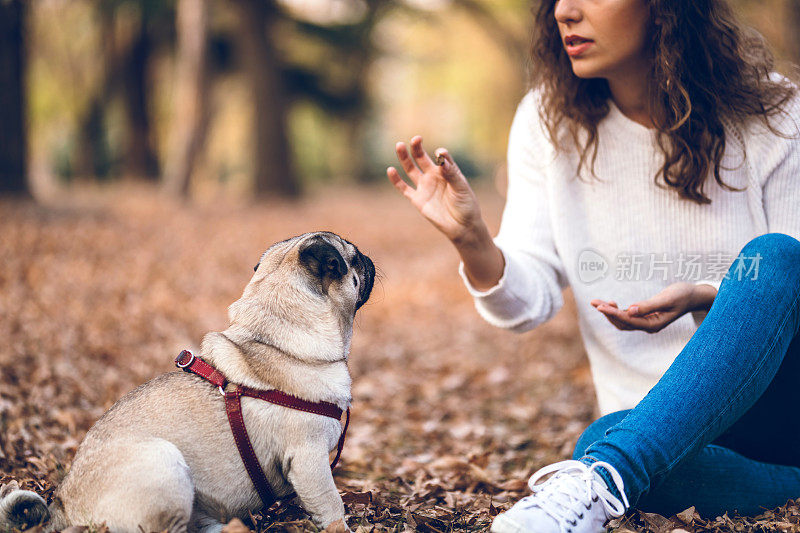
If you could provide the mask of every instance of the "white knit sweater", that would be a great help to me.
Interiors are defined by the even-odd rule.
[[[616,300],[621,308],[652,296],[674,281],[708,282],[716,286],[748,240],[767,232],[781,232],[800,239],[800,104],[795,99],[785,116],[772,123],[791,138],[784,138],[771,132],[758,121],[730,132],[723,162],[722,181],[745,191],[736,193],[721,188],[711,176],[704,189],[713,202],[705,205],[680,199],[675,191],[653,183],[664,157],[655,143],[655,132],[629,119],[614,106],[598,126],[599,144],[594,170],[598,180],[585,171],[577,180],[578,155],[575,150],[556,153],[541,124],[536,93],[531,92],[521,101],[511,128],[508,151],[508,195],[501,226],[495,241],[505,257],[505,272],[496,287],[480,292],[470,285],[461,266],[459,270],[481,316],[495,326],[524,332],[550,319],[563,306],[562,289],[570,285],[577,303],[579,326],[591,366],[601,414],[634,407],[659,379],[696,330],[703,316],[687,314],[654,335],[640,331],[620,331],[588,303],[593,299]],[[755,275],[758,259],[744,258],[742,275]]]

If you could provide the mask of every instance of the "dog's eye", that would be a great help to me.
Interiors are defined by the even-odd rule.
[[[358,283],[357,276],[353,276],[353,281],[354,287],[358,287]]]

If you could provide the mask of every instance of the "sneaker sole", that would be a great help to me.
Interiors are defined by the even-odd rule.
[[[491,533],[527,533],[531,530],[527,530],[503,514],[499,514],[493,521],[490,529]]]

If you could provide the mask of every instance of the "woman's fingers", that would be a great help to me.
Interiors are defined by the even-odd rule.
[[[625,325],[627,329],[640,330],[652,333],[659,331],[674,321],[686,312],[686,306],[684,302],[689,299],[693,286],[684,282],[679,282],[669,286],[657,294],[648,299],[633,303],[627,309],[621,310],[613,300],[608,302],[598,299],[591,300],[590,304],[605,315],[615,326]]]
[[[631,304],[628,309],[629,313],[633,316],[644,316],[654,312],[666,310],[668,306],[657,298],[653,298],[642,302]]]
[[[613,307],[618,307],[618,306],[617,302],[612,300],[607,302],[603,300],[598,299],[594,299],[590,301],[591,306],[597,307],[601,305],[609,305]]]
[[[626,327],[621,329],[640,330],[652,333],[661,329],[667,325],[672,321],[672,317],[664,313],[654,314],[644,317],[633,317],[626,311],[619,310],[619,309],[606,304],[596,307],[601,312],[618,327],[623,324]]]
[[[621,330],[628,330],[633,329],[628,324],[620,320],[614,316],[604,313],[604,315],[609,322],[616,327]]]
[[[436,165],[424,150],[422,146],[422,137],[418,135],[411,138],[411,154],[422,172],[426,172]]]
[[[658,312],[666,312],[674,310],[679,303],[676,301],[669,300],[657,294],[656,296],[648,300],[631,304],[628,310],[632,316],[644,317],[650,314]]]
[[[413,193],[414,189],[407,184],[402,178],[398,172],[394,167],[389,167],[387,170],[387,175],[389,179],[396,189],[404,195],[405,197],[410,198]]]
[[[445,185],[450,184],[455,192],[460,193],[469,192],[470,188],[466,179],[460,171],[448,151],[444,148],[437,149],[435,155],[437,162],[433,161],[423,149],[421,136],[414,136],[411,140],[409,149],[404,142],[398,142],[395,147],[398,158],[413,187],[404,181],[398,170],[392,167],[387,169],[387,175],[395,187],[407,197],[411,198],[415,191],[419,190],[420,185],[433,184]]]
[[[630,320],[625,311],[619,309],[615,302],[608,302],[610,303],[605,303],[598,306],[598,310],[602,312],[608,316],[612,316],[618,320],[621,320],[627,323],[631,321]]]
[[[443,175],[447,181],[454,185],[461,185],[463,180],[462,175],[457,165],[452,158],[447,149],[443,148],[438,148],[434,153],[438,165],[441,161],[440,165],[443,171]]]
[[[420,171],[415,164],[405,144],[399,141],[396,145],[396,151],[398,159],[409,178],[415,185],[418,184],[420,176]]]
[[[446,148],[440,147],[435,150],[434,153],[436,164],[441,166],[445,170],[451,170],[457,167],[451,156]]]

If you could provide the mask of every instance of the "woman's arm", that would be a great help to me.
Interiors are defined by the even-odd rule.
[[[598,311],[602,312],[611,323],[620,330],[638,330],[650,333],[658,332],[685,314],[691,312],[709,311],[718,290],[711,284],[695,284],[687,282],[677,282],[669,285],[657,294],[646,300],[632,304],[626,309],[619,309],[617,303],[613,301],[594,300],[590,302]]]
[[[487,289],[497,284],[504,270],[504,260],[501,252],[494,243],[483,219],[477,199],[464,176],[446,149],[440,148],[435,152],[442,165],[434,163],[422,147],[422,138],[416,135],[411,141],[410,153],[404,143],[397,143],[396,148],[397,156],[405,172],[415,186],[408,186],[394,167],[387,168],[387,175],[393,184],[419,211],[422,215],[450,240],[461,257],[466,275],[476,288]]]
[[[694,285],[691,298],[690,311],[709,311],[718,291],[719,283],[713,283],[699,282]]]
[[[434,163],[425,155],[417,138],[412,140],[410,156],[402,143],[397,145],[398,157],[413,186],[403,182],[398,171],[391,167],[387,172],[390,180],[401,193],[454,244],[463,262],[460,269],[467,287],[474,298],[478,313],[491,324],[516,331],[526,331],[551,318],[563,305],[562,290],[567,284],[563,266],[554,244],[550,218],[549,196],[546,184],[546,168],[552,156],[552,149],[539,125],[535,96],[530,92],[519,106],[510,133],[508,153],[508,193],[499,235],[493,240],[481,216],[474,195],[460,172],[454,176],[447,172],[449,165],[455,165],[445,150],[440,149],[435,152],[446,156],[440,180]]]
[[[772,124],[780,135],[761,125],[747,133],[748,147],[748,157],[756,174],[754,186],[760,186],[765,219],[768,232],[782,233],[800,240],[800,94],[788,104],[785,115]],[[629,308],[622,310],[617,307],[616,302],[592,301],[592,305],[601,312],[619,329],[630,330],[658,331],[687,312],[710,310],[722,280],[699,282],[693,285],[678,283],[671,285],[660,293],[645,301],[633,304]]]

